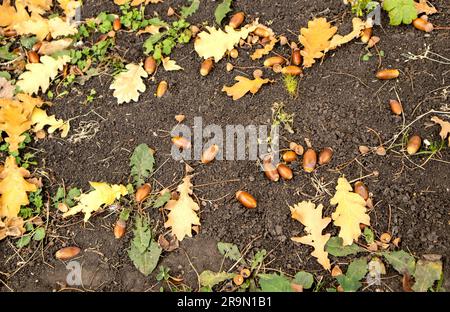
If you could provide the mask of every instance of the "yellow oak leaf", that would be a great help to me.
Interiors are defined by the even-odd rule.
[[[29,183],[24,179],[30,175],[26,168],[18,167],[14,156],[10,156],[6,158],[4,166],[0,174],[0,217],[13,218],[18,216],[21,206],[29,204],[27,192],[35,192],[37,189],[36,185]]]
[[[199,211],[199,206],[191,197],[193,184],[191,182],[191,176],[186,176],[183,180],[183,182],[176,188],[180,195],[178,200],[169,200],[164,209],[170,210],[167,220],[164,225],[166,228],[171,227],[172,233],[179,241],[183,240],[185,236],[192,237],[192,225],[200,225],[200,221],[196,211]]]
[[[115,201],[128,194],[127,188],[123,185],[111,185],[107,183],[101,182],[89,182],[93,190],[88,193],[84,193],[75,199],[79,202],[73,207],[63,214],[63,217],[66,217],[74,215],[80,212],[84,212],[84,221],[87,222],[91,216],[93,212],[97,211],[104,205],[111,205]]]
[[[66,137],[70,129],[69,122],[65,122],[64,120],[60,119],[57,120],[54,115],[50,116],[47,115],[46,111],[36,107],[33,111],[31,118],[31,122],[34,126],[33,128],[33,132],[37,132],[43,129],[47,126],[49,126],[47,133],[54,133],[58,128],[61,132],[61,136],[62,138]]]
[[[199,56],[205,59],[212,57],[216,63],[223,57],[226,52],[232,50],[235,45],[239,43],[240,39],[246,39],[250,32],[256,29],[256,25],[247,25],[239,30],[236,30],[227,25],[225,27],[225,31],[212,27],[206,26],[207,31],[203,31],[198,34],[194,43],[194,47]]]
[[[109,89],[114,89],[113,96],[117,98],[119,104],[124,102],[128,103],[131,101],[138,101],[139,97],[139,92],[143,92],[147,89],[143,82],[142,77],[146,78],[148,75],[146,71],[142,68],[142,64],[138,64],[140,65],[129,63],[126,67],[127,71],[122,72],[117,75],[114,80]]]
[[[69,0],[58,0],[59,6],[63,9],[67,19],[69,19],[75,16],[76,14],[76,9],[80,7],[81,7],[82,4],[81,1]]]
[[[29,11],[41,15],[50,9],[52,5],[52,0],[16,0],[16,4],[18,2],[23,4]]]
[[[36,35],[37,39],[40,41],[44,40],[44,39],[48,34],[50,32],[48,20],[43,18],[43,17],[36,13],[32,13],[31,17],[22,21],[18,23],[14,22],[14,26],[13,27],[17,32],[20,35],[32,34]]]
[[[251,59],[254,60],[262,58],[265,55],[269,54],[273,49],[277,41],[276,37],[273,35],[272,34],[269,38],[270,40],[269,42],[265,44],[263,48],[258,49],[251,55]]]
[[[301,223],[305,226],[304,230],[308,235],[301,237],[292,237],[291,240],[314,247],[314,251],[310,254],[318,259],[317,260],[326,270],[330,270],[331,266],[328,256],[328,252],[325,251],[325,246],[331,235],[332,234],[327,234],[323,235],[322,232],[328,225],[331,221],[330,217],[322,218],[322,211],[323,207],[320,203],[316,208],[315,204],[309,201],[303,201],[290,208],[291,212],[291,217]]]
[[[163,68],[167,71],[172,71],[183,70],[183,68],[177,64],[176,65],[176,61],[170,59],[170,57],[166,57],[162,59]]]
[[[67,21],[65,21],[59,17],[55,17],[48,20],[49,33],[50,32],[52,37],[55,38],[62,36],[68,36],[76,34],[78,31],[75,25],[74,24]]]
[[[4,0],[2,4],[0,6],[0,27],[3,27],[11,25],[14,21],[14,20],[16,13],[16,9],[12,6],[10,4],[10,0]]]
[[[139,30],[136,32],[136,36],[147,33],[154,34],[160,33],[160,29],[162,28],[166,28],[167,30],[167,26],[157,25],[150,25],[148,26],[147,26],[143,29]]]
[[[432,117],[431,120],[437,124],[439,124],[441,128],[441,130],[439,134],[444,141],[447,136],[448,136],[448,145],[450,148],[450,122],[446,121],[443,120],[436,116]]]
[[[355,38],[359,37],[363,29],[367,27],[366,22],[362,21],[360,18],[354,18],[352,19],[353,31],[348,34],[344,36],[338,34],[333,36],[331,40],[329,48],[324,51],[327,52],[328,50],[332,50],[338,47],[343,44],[347,43]]]
[[[324,55],[325,50],[329,49],[330,45],[330,41],[334,34],[336,33],[337,29],[336,27],[332,27],[330,23],[324,18],[314,18],[313,20],[308,22],[308,28],[301,28],[299,38],[300,43],[305,47],[301,50],[301,54],[303,57],[303,67],[311,67],[315,63],[315,59],[320,58]]]
[[[418,12],[418,14],[425,13],[426,15],[430,15],[434,14],[438,12],[436,8],[433,6],[428,5],[428,1],[426,0],[419,0],[418,4],[417,2],[414,3],[415,7]]]
[[[65,38],[48,42],[49,41],[43,41],[38,51],[39,55],[51,55],[57,52],[59,52],[66,49],[72,45],[73,39],[69,38]]]
[[[43,56],[39,59],[41,63],[31,63],[26,65],[27,71],[23,73],[19,76],[18,81],[16,85],[24,92],[30,94],[38,93],[40,88],[44,93],[48,88],[51,80],[53,80],[57,75],[59,70],[62,70],[65,64],[70,61],[70,56],[64,55],[60,56],[56,59],[49,56]]]
[[[14,237],[19,237],[23,235],[26,231],[24,227],[24,221],[22,218],[18,217],[14,217],[12,218],[6,218],[4,222],[0,220],[0,241],[5,238],[9,236]]]
[[[263,84],[270,82],[270,80],[268,79],[256,78],[252,80],[242,76],[236,76],[235,79],[237,83],[230,87],[224,86],[222,91],[226,92],[228,96],[232,96],[233,100],[237,100],[244,96],[246,93],[250,92],[254,94],[259,91]]]
[[[5,140],[9,145],[9,151],[14,152],[18,150],[19,144],[23,142],[26,137],[24,133],[32,127],[31,116],[35,107],[40,107],[43,103],[41,99],[32,97],[25,94],[18,94],[15,99],[0,99],[0,131],[6,132],[7,136]]]
[[[337,205],[335,212],[331,214],[334,221],[334,225],[340,227],[339,237],[343,238],[343,246],[351,245],[353,241],[358,239],[361,234],[360,224],[370,225],[370,218],[366,211],[366,202],[360,195],[353,192],[350,184],[344,177],[338,179],[335,196],[329,201],[333,205]]]

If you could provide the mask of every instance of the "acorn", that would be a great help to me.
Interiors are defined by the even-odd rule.
[[[370,38],[372,37],[372,29],[373,31],[372,27],[368,28],[365,28],[361,33],[361,41],[364,43],[368,43]]]
[[[272,70],[276,73],[281,73],[282,70],[282,66],[279,64],[274,64],[272,68]]]
[[[239,54],[237,50],[238,49],[232,49],[229,54],[230,56],[231,57],[235,59],[236,58],[240,55]]]
[[[255,198],[251,195],[248,193],[244,191],[240,191],[236,192],[236,199],[245,207],[249,209],[253,209],[257,207],[257,202]]]
[[[389,233],[383,233],[382,235],[381,233],[380,240],[381,242],[386,244],[390,242],[392,237],[391,236]]]
[[[213,64],[213,59],[211,58],[207,58],[209,59],[204,60],[201,65],[200,70],[200,74],[203,76],[207,76],[210,72],[212,70]]]
[[[278,37],[280,38],[279,39],[280,45],[284,46],[284,45],[288,44],[288,40],[287,37],[286,37],[282,35]]]
[[[76,256],[80,253],[81,249],[77,247],[71,246],[73,247],[67,247],[59,249],[55,254],[55,258],[61,260],[68,260]]]
[[[419,30],[427,32],[431,32],[434,28],[433,24],[424,19],[419,17],[419,18],[414,19],[412,23],[415,28]]]
[[[303,168],[306,172],[310,173],[314,171],[317,161],[317,155],[315,151],[312,149],[310,148],[304,153],[303,158]]]
[[[39,63],[40,59],[39,55],[34,51],[28,51],[28,53],[27,54],[29,63]]]
[[[245,278],[246,278],[250,277],[251,273],[249,269],[245,268],[244,268],[240,270],[240,275],[244,277]]]
[[[281,72],[284,74],[289,75],[297,76],[302,74],[303,73],[301,68],[297,66],[293,65],[289,65],[289,66],[284,67]]]
[[[121,28],[121,21],[119,17],[118,17],[114,19],[113,24],[113,30],[116,31],[120,30]]]
[[[149,183],[145,183],[136,190],[135,194],[135,198],[138,203],[143,201],[149,194],[151,191],[151,186]]]
[[[42,41],[40,41],[36,43],[32,46],[32,51],[37,52],[39,51],[42,45]]]
[[[279,179],[279,174],[276,167],[274,166],[270,160],[264,160],[263,163],[263,169],[265,174],[268,179],[274,182],[277,182]]]
[[[319,154],[319,158],[318,163],[321,165],[327,164],[331,161],[333,154],[333,149],[329,147],[325,147],[327,148],[322,149],[320,153]]]
[[[297,66],[301,64],[302,58],[301,59],[300,49],[296,48],[297,49],[293,49],[292,54],[292,64]]]
[[[284,153],[282,157],[284,161],[288,163],[293,162],[297,160],[297,155],[294,151],[290,150]]]
[[[253,76],[255,79],[260,78],[263,76],[263,71],[259,69],[256,69],[255,71],[254,69]]]
[[[393,114],[394,113],[396,115],[401,115],[403,111],[403,109],[401,103],[399,101],[391,99],[389,103],[390,104],[390,108]]]
[[[303,155],[304,151],[304,150],[303,146],[298,144],[294,142],[290,142],[289,147],[292,151],[293,151],[298,155]]]
[[[377,36],[372,36],[369,40],[367,44],[367,47],[370,48],[374,47],[378,42],[380,42],[381,39]]]
[[[420,149],[422,141],[419,135],[414,135],[408,140],[407,147],[407,152],[409,155],[413,155],[414,154]]]
[[[376,77],[381,80],[388,80],[397,78],[399,75],[399,71],[396,69],[382,69],[384,70],[380,70],[376,73]]]
[[[177,136],[172,138],[172,143],[177,147],[183,149],[188,149],[191,147],[191,143],[187,138],[179,136]]]
[[[245,16],[243,12],[236,12],[231,18],[229,22],[229,26],[230,26],[234,29],[238,28],[243,22],[245,18]]]
[[[166,92],[168,88],[168,85],[166,81],[161,81],[158,86],[155,95],[159,98],[161,98]]]
[[[291,180],[293,177],[293,173],[291,168],[290,168],[286,165],[281,163],[277,165],[277,169],[279,176],[280,176],[285,180]]]
[[[195,36],[200,32],[200,28],[199,27],[195,25],[191,25],[190,29],[193,37],[197,37]]]
[[[217,155],[219,151],[219,146],[216,144],[214,144],[212,145],[206,149],[204,151],[201,157],[201,163],[206,164],[214,160]]]
[[[268,37],[270,36],[270,32],[266,29],[261,27],[258,27],[252,32],[256,35],[260,37]]]
[[[366,201],[369,197],[369,192],[367,186],[361,181],[357,181],[354,185],[354,192],[359,195]]]
[[[234,67],[231,63],[227,63],[226,65],[226,69],[228,72],[232,71]]]
[[[156,62],[153,56],[148,56],[145,60],[144,65],[144,69],[147,73],[151,75],[155,72],[156,68]]]
[[[122,220],[123,219],[118,219],[115,225],[114,230],[114,235],[116,239],[119,239],[123,237],[125,233],[126,229],[126,221]]]
[[[238,274],[234,276],[233,279],[234,284],[238,286],[242,285],[244,281],[244,277],[242,275]]]

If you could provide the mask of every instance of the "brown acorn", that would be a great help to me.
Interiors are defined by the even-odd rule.
[[[362,42],[364,43],[368,43],[370,38],[372,37],[372,29],[373,31],[372,27],[368,28],[365,28],[361,33],[361,37],[360,37]]]
[[[333,149],[329,147],[325,147],[327,148],[322,149],[320,153],[319,154],[319,158],[318,163],[321,165],[327,164],[331,161],[333,154]]]
[[[55,258],[61,260],[68,260],[76,256],[80,253],[81,249],[77,247],[71,246],[73,247],[67,247],[59,249],[55,254]]]
[[[168,88],[168,83],[165,81],[161,81],[158,85],[155,95],[157,96],[155,97],[161,98],[166,92]]]
[[[136,190],[135,194],[135,198],[138,203],[144,200],[148,196],[151,191],[151,186],[149,183],[145,183]]]
[[[397,78],[399,75],[399,71],[396,69],[382,69],[384,70],[380,70],[376,73],[376,77],[381,80],[388,80]]]
[[[367,44],[367,47],[370,48],[374,47],[377,43],[379,43],[381,39],[377,36],[372,36],[369,40]]]
[[[230,26],[234,29],[238,28],[243,22],[245,18],[245,16],[243,12],[236,12],[231,18],[229,22],[229,26]]]
[[[420,149],[422,141],[419,135],[414,135],[408,140],[407,147],[407,153],[410,155],[416,154],[419,149]]]
[[[297,160],[297,155],[294,151],[290,150],[284,153],[282,157],[284,161],[288,163],[293,162]]]
[[[266,59],[263,64],[266,67],[271,67],[277,64],[280,65],[284,63],[285,61],[285,59],[280,56],[273,56]]]
[[[40,59],[39,55],[34,51],[29,51],[27,54],[29,63],[39,63]]]
[[[300,49],[296,48],[297,49],[293,49],[292,54],[292,64],[297,66],[301,64],[302,58],[301,59]]]
[[[252,32],[256,35],[260,37],[268,37],[270,36],[270,32],[266,29],[261,27],[258,27]]]
[[[123,219],[118,219],[114,227],[114,235],[116,239],[119,239],[123,237],[126,231],[126,221],[122,220]]]
[[[118,16],[115,20],[114,18],[113,26],[113,30],[116,31],[120,30],[121,28],[121,21],[119,17]]]
[[[203,76],[207,76],[210,72],[212,70],[213,64],[213,59],[211,58],[207,58],[209,59],[204,60],[201,65],[200,70],[200,74]]]
[[[302,154],[303,156],[304,150],[303,146],[298,144],[294,142],[290,142],[289,147],[292,151],[294,151],[297,155],[301,156]]]
[[[354,185],[354,192],[361,196],[365,201],[369,198],[369,192],[367,186],[361,181],[357,181]]]
[[[206,164],[214,160],[216,157],[219,151],[219,146],[216,144],[214,144],[212,145],[203,151],[201,158],[201,163]]]
[[[274,182],[277,182],[279,179],[279,174],[276,167],[274,166],[270,160],[264,160],[263,163],[263,169],[265,174],[268,179]]]
[[[253,209],[257,207],[257,202],[255,198],[251,195],[248,193],[244,191],[240,191],[236,192],[236,199],[245,207],[251,209]]]
[[[390,104],[390,108],[393,114],[394,113],[396,115],[401,115],[403,111],[403,109],[401,103],[399,101],[391,99],[389,103]]]
[[[284,67],[281,72],[283,73],[282,74],[297,76],[302,74],[303,73],[301,68],[297,66],[293,65],[291,65]]]
[[[285,180],[290,180],[293,178],[293,174],[292,169],[287,166],[287,165],[281,163],[277,165],[277,169],[279,176],[280,176]]]
[[[391,236],[389,233],[383,233],[382,235],[381,233],[380,240],[381,242],[386,244],[390,242],[392,237]]]
[[[4,36],[7,37],[13,37],[17,35],[17,31],[12,29],[7,29],[9,30],[5,30],[3,33]]]
[[[419,18],[414,19],[412,23],[415,28],[419,30],[427,32],[431,32],[434,28],[433,24],[424,19],[419,17]]]
[[[187,138],[179,136],[177,136],[172,138],[172,143],[179,148],[183,149],[187,149],[191,147],[191,143]]]
[[[303,168],[306,172],[310,173],[314,171],[317,161],[317,155],[315,151],[312,149],[310,148],[304,153],[303,158]]]
[[[153,56],[148,56],[145,60],[144,65],[144,69],[147,73],[151,75],[155,72],[156,68],[156,62]]]
[[[32,49],[34,52],[38,52],[40,49],[42,45],[42,41],[38,41],[40,42],[35,43],[32,48]]]

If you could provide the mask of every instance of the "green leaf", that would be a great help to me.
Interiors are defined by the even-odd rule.
[[[262,264],[264,260],[267,253],[265,249],[263,249],[256,252],[256,253],[252,260],[251,267],[251,271],[252,271]]]
[[[365,226],[364,232],[363,234],[367,244],[372,244],[374,242],[375,238],[373,231],[370,228],[366,227]]]
[[[31,49],[33,46],[37,41],[37,37],[35,36],[31,37],[24,37],[20,39],[20,43],[27,49]]]
[[[8,61],[12,60],[16,58],[16,55],[13,53],[9,52],[9,48],[11,45],[11,43],[9,43],[0,47],[0,59],[3,59]]]
[[[411,288],[416,292],[425,292],[429,290],[433,285],[436,281],[440,280],[442,273],[442,263],[440,260],[436,261],[418,260],[416,265],[415,274],[414,272],[415,283]]]
[[[79,197],[81,194],[81,190],[75,187],[76,188],[71,188],[68,192],[66,198],[66,204],[70,207],[74,206],[75,204],[75,198]]]
[[[338,237],[331,237],[326,244],[325,249],[328,253],[334,256],[340,257],[342,256],[346,256],[356,254],[360,252],[366,251],[365,250],[354,243],[351,245],[347,246],[343,246],[343,242],[342,238]]]
[[[227,258],[234,261],[238,261],[241,258],[241,254],[239,250],[238,246],[232,243],[228,243],[218,242],[217,247],[220,253]]]
[[[191,0],[191,5],[188,7],[182,7],[181,10],[181,16],[183,19],[188,17],[195,13],[198,9],[200,4],[200,0]]]
[[[138,187],[145,183],[145,178],[149,177],[153,171],[155,162],[153,154],[153,150],[149,148],[146,144],[139,144],[135,149],[130,159],[131,173],[132,178],[133,176],[135,186]]]
[[[11,80],[11,76],[9,72],[5,71],[0,71],[0,77],[2,77],[8,80]]]
[[[33,240],[38,241],[42,241],[40,240],[44,239],[46,233],[45,232],[45,228],[39,227],[41,228],[37,228],[35,232],[34,231]]]
[[[405,274],[406,273],[411,276],[412,276],[415,270],[415,260],[413,256],[406,252],[402,250],[398,251],[390,252],[384,252],[380,254],[385,258],[388,263],[392,265],[395,270],[401,274]]]
[[[232,10],[231,7],[232,0],[223,0],[223,2],[219,4],[216,8],[215,13],[214,13],[217,24],[219,24],[220,25],[222,21],[228,13]]]
[[[414,19],[418,16],[413,0],[385,0],[383,3],[383,9],[389,12],[390,21],[390,25],[396,26],[402,24],[400,23],[407,24],[411,24]]]
[[[31,235],[30,234],[22,236],[16,243],[16,246],[17,248],[21,248],[26,246],[30,243],[31,239]]]
[[[149,225],[142,217],[138,216],[137,215],[135,222],[134,237],[132,241],[132,245],[133,245],[137,248],[140,253],[144,253],[150,244],[152,237],[152,233]]]
[[[171,193],[168,191],[158,197],[153,204],[153,208],[159,208],[163,206],[169,201],[171,197]]]
[[[258,274],[259,279],[259,283],[263,292],[292,292],[291,282],[288,278],[283,275],[279,275],[275,273],[271,274]]]
[[[303,287],[303,289],[307,289],[311,288],[311,287],[314,282],[314,278],[312,274],[308,272],[303,271],[299,271],[294,277],[293,282],[294,283],[298,285],[302,285]]]
[[[123,209],[119,216],[119,218],[120,220],[127,221],[129,218],[131,210],[126,208],[124,209]]]
[[[367,260],[364,258],[359,258],[361,259],[354,260],[349,266],[345,275],[343,274],[336,277],[339,283],[346,292],[354,292],[358,290],[362,285],[360,281],[364,278],[367,273],[368,269],[367,264]]]
[[[201,285],[204,286],[211,288],[215,285],[216,285],[228,279],[229,279],[233,278],[235,274],[231,273],[223,272],[213,272],[209,270],[205,270],[199,275]]]

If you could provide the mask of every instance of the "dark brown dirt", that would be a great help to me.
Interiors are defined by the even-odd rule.
[[[326,186],[332,194],[338,177],[343,174],[351,180],[379,170],[379,176],[365,179],[376,205],[371,214],[373,228],[378,235],[389,230],[396,237],[401,237],[401,248],[417,256],[433,252],[444,256],[445,287],[449,290],[450,192],[449,166],[450,156],[448,148],[420,169],[400,154],[390,152],[385,156],[370,155],[356,159],[359,145],[378,146],[380,137],[385,142],[401,129],[402,119],[391,115],[387,103],[397,92],[403,103],[407,123],[431,109],[437,109],[450,102],[438,89],[449,85],[449,66],[425,60],[405,61],[404,53],[422,54],[428,44],[435,53],[450,57],[449,30],[437,30],[427,35],[409,26],[376,28],[375,34],[381,37],[378,48],[387,54],[382,60],[382,68],[398,68],[402,73],[399,79],[384,83],[373,78],[379,64],[376,55],[367,62],[360,61],[365,47],[356,41],[339,48],[306,72],[299,84],[298,97],[294,99],[287,94],[279,77],[264,69],[265,75],[278,81],[255,94],[234,102],[221,91],[222,86],[231,84],[235,75],[244,73],[251,76],[253,68],[231,73],[225,71],[226,60],[221,61],[209,76],[202,78],[198,73],[200,59],[194,51],[192,43],[176,50],[172,57],[186,70],[177,72],[158,71],[155,79],[169,81],[169,91],[161,100],[154,97],[156,82],[147,81],[147,91],[141,95],[139,103],[118,105],[109,87],[112,78],[106,75],[89,81],[85,86],[72,89],[70,95],[56,102],[53,110],[60,119],[81,116],[71,122],[73,134],[81,121],[97,121],[100,129],[93,139],[76,144],[54,137],[35,144],[43,169],[51,178],[45,181],[49,191],[62,184],[88,189],[88,181],[107,181],[113,183],[127,183],[129,179],[129,156],[136,145],[146,143],[157,151],[156,157],[158,166],[169,160],[154,177],[163,185],[168,186],[180,180],[184,173],[184,164],[171,160],[169,132],[175,124],[174,114],[186,114],[186,125],[192,125],[194,116],[202,116],[204,124],[256,124],[269,124],[273,102],[285,102],[287,111],[295,113],[294,134],[283,132],[282,147],[287,147],[289,141],[303,142],[308,137],[316,149],[331,146],[335,152],[332,163],[316,170],[314,175],[305,174],[296,164],[294,180],[287,182],[270,183],[260,171],[256,162],[244,161],[217,161],[207,166],[189,162],[196,170],[195,185],[238,179],[239,181],[196,188],[195,192],[201,202],[201,233],[194,238],[186,238],[178,251],[163,254],[161,265],[170,267],[173,275],[181,274],[192,288],[197,289],[197,279],[186,254],[198,272],[219,269],[223,259],[214,246],[219,241],[236,243],[241,249],[254,239],[252,253],[262,248],[272,251],[267,260],[268,268],[293,274],[299,270],[306,270],[320,276],[328,276],[310,255],[311,248],[293,243],[290,238],[304,230],[299,223],[291,219],[288,205],[317,196],[310,178],[315,177],[330,185]],[[53,253],[64,244],[80,246],[85,289],[105,291],[127,291],[160,290],[153,273],[148,279],[135,269],[126,252],[132,232],[128,231],[125,239],[115,241],[111,229],[117,217],[106,212],[93,218],[84,227],[79,216],[62,225],[57,212],[52,211],[51,236],[41,247],[34,243],[16,255],[8,241],[0,242],[0,271],[13,273],[36,251],[35,257],[12,276],[0,276],[9,288],[19,291],[53,291],[65,283],[67,271],[64,263],[54,260]],[[347,7],[337,0],[311,1],[257,1],[235,1],[234,8],[248,13],[248,20],[259,17],[262,22],[274,22],[270,25],[276,33],[284,33],[291,40],[298,40],[294,34],[314,16],[324,16],[341,26],[341,33],[351,28],[351,16]],[[143,59],[142,38],[121,31],[117,36],[117,50],[129,61],[139,62]],[[86,1],[83,10],[84,17],[94,16],[102,11],[119,12],[109,1]],[[205,21],[213,25],[215,2],[207,0],[189,21],[200,24]],[[438,126],[426,127],[430,120],[427,116],[413,125],[412,130],[431,141],[439,140]],[[245,210],[234,198],[234,193],[243,187],[258,199],[259,207],[254,210]],[[440,13],[430,18],[435,25],[447,25],[450,18],[450,6],[446,0],[433,1]],[[401,290],[401,278],[390,268],[382,290]],[[168,6],[177,7],[184,1],[166,1],[162,4],[146,8],[149,13],[156,10],[164,17]],[[238,66],[256,66],[249,59],[249,51],[240,49],[240,59],[231,62]],[[99,97],[92,104],[82,105],[91,88],[95,88]],[[155,210],[149,213],[162,232],[163,217]],[[330,196],[324,194],[325,215],[331,215]],[[426,155],[410,157],[418,165],[426,159]],[[387,17],[383,14],[383,25],[388,25]],[[288,51],[277,48],[279,52],[288,55]],[[6,286],[0,285],[0,290],[7,291]],[[326,277],[326,286],[333,282]]]

